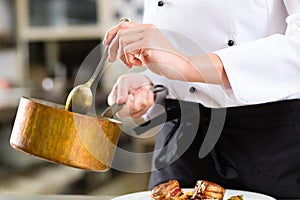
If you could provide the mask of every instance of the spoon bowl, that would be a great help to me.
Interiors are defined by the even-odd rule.
[[[86,84],[82,84],[77,86],[70,92],[66,102],[66,106],[67,110],[74,111],[75,111],[80,114],[86,114],[90,109],[93,102],[93,94],[90,87]]]

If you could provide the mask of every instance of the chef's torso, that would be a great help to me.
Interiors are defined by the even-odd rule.
[[[249,42],[275,34],[284,34],[286,29],[286,21],[287,13],[283,1],[279,0],[253,0],[249,1],[241,0],[166,0],[162,1],[156,0],[144,0],[145,7],[144,16],[144,23],[151,23],[159,27],[177,48],[183,53],[190,55],[199,55],[205,53],[209,53],[236,45]],[[148,75],[156,82],[164,83],[170,89],[167,98],[174,98],[189,101],[199,102],[209,107],[237,106],[242,104],[234,96],[230,88],[223,88],[222,86],[209,84],[184,82],[180,81],[173,81],[154,75]]]

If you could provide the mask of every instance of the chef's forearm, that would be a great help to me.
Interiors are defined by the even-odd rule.
[[[189,74],[186,76],[189,82],[201,82],[213,84],[217,84],[222,85],[226,87],[230,87],[230,84],[222,63],[221,59],[215,54],[204,54],[206,55],[197,56],[193,56],[188,58],[187,66],[185,71]]]
[[[144,62],[151,71],[172,80],[176,80],[188,82],[200,82],[205,83],[222,85],[226,87],[230,87],[230,85],[225,71],[221,60],[218,55],[214,54],[207,54],[196,56],[187,56],[183,54],[176,52],[172,52],[164,51],[166,52],[160,52],[158,61],[157,59],[157,64],[153,64],[149,62],[145,58]]]

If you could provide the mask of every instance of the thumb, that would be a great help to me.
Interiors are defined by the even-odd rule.
[[[128,83],[124,81],[125,82],[123,82],[118,85],[117,92],[117,96],[116,103],[121,104],[126,103],[128,97],[129,91]]]

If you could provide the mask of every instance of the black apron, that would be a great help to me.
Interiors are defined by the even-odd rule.
[[[171,100],[167,100],[166,107],[168,114],[168,120],[163,127],[157,137],[152,166],[153,170],[150,178],[149,189],[158,184],[173,179],[177,179],[183,188],[193,188],[197,180],[203,179],[212,181],[217,183],[228,189],[237,189],[244,190],[266,194],[279,199],[300,199],[300,100],[292,100],[248,106],[236,107],[226,109],[226,116],[224,126],[220,137],[213,149],[208,155],[201,159],[199,157],[199,150],[210,125],[212,109],[208,108],[196,103]]]

